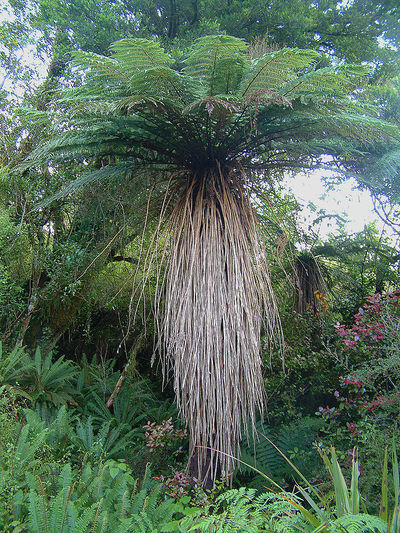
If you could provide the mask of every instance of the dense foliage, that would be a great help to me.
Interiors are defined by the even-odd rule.
[[[399,532],[400,301],[398,236],[399,232],[399,61],[400,13],[397,1],[222,0],[98,1],[9,0],[0,10],[0,358],[0,530],[5,532],[168,531],[361,531]],[[389,237],[372,224],[352,236],[343,228],[328,237],[303,232],[296,224],[301,205],[281,188],[282,177],[316,169],[329,170],[331,188],[350,177],[373,197],[378,216],[392,228]],[[161,352],[164,374],[155,364]]]

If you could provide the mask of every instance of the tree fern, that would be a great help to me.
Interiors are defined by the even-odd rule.
[[[252,61],[247,55],[247,44],[233,37],[219,35],[200,38],[186,54],[181,72],[176,68],[172,58],[156,42],[139,39],[123,40],[113,45],[111,58],[80,54],[75,59],[86,69],[82,76],[83,88],[71,89],[61,100],[53,122],[59,130],[53,140],[33,152],[25,166],[48,163],[53,166],[72,160],[87,168],[75,184],[67,187],[62,195],[97,179],[128,180],[138,184],[137,206],[154,219],[155,234],[149,240],[160,252],[165,268],[157,268],[155,304],[158,344],[165,377],[172,369],[178,407],[189,429],[192,474],[202,479],[208,470],[213,478],[220,469],[226,473],[232,471],[240,440],[249,423],[254,425],[257,411],[263,409],[263,382],[259,352],[262,320],[265,316],[265,332],[271,343],[282,342],[278,317],[260,231],[252,204],[254,196],[265,179],[279,178],[285,169],[314,168],[329,157],[338,171],[357,175],[374,162],[384,143],[385,149],[398,147],[400,136],[397,128],[381,121],[373,108],[358,103],[366,72],[361,68],[330,67],[318,69],[319,54],[314,51],[287,48],[266,54]],[[157,249],[144,254],[143,270],[152,273]],[[98,160],[105,163],[98,170]],[[147,202],[150,189],[152,202]]]

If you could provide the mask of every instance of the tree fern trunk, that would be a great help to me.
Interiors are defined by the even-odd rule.
[[[214,170],[192,178],[174,209],[170,218],[171,246],[166,277],[159,294],[159,302],[165,297],[164,317],[159,318],[160,347],[164,357],[164,373],[173,368],[175,389],[179,409],[189,428],[190,438],[190,470],[197,473],[206,484],[220,474],[226,477],[233,469],[243,428],[247,431],[249,418],[254,423],[257,410],[263,410],[263,384],[260,353],[260,333],[264,309],[267,311],[267,330],[272,331],[278,320],[270,286],[268,270],[258,237],[255,216],[249,203],[243,181],[232,173]]]

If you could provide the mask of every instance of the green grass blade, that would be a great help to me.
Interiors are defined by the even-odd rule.
[[[391,521],[391,533],[399,533],[400,529],[399,515],[400,513],[399,499],[400,495],[400,476],[398,459],[396,451],[395,441],[393,437],[392,450],[393,485],[394,487],[394,507],[392,516]]]
[[[353,450],[352,471],[351,483],[350,494],[351,498],[350,505],[351,503],[350,509],[351,514],[359,514],[360,508],[360,500],[359,483],[359,479],[360,471],[359,473],[358,453],[355,447]]]
[[[331,450],[331,461],[328,460],[326,463],[329,467],[329,471],[331,474],[333,480],[336,502],[336,513],[338,517],[342,516],[350,512],[350,504],[348,488],[339,464],[337,458],[336,453],[334,447]]]
[[[316,513],[319,519],[319,521],[315,520],[315,524],[313,521],[313,525],[317,526],[317,521],[319,524],[322,520],[325,524],[326,522],[326,517],[324,512],[323,509],[318,506],[318,505],[311,497],[304,488],[303,488],[299,486],[297,488],[303,497],[308,503],[310,506]],[[304,513],[303,516],[305,516]]]
[[[380,518],[387,522],[388,520],[388,459],[387,446],[385,449],[383,467],[382,477],[381,494],[381,502],[379,514]]]

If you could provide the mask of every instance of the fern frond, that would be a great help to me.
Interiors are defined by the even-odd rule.
[[[48,533],[46,518],[47,510],[46,504],[44,499],[38,495],[35,491],[31,490],[29,494],[28,519],[31,533]]]
[[[22,368],[27,369],[30,365],[29,358],[26,356],[22,347],[16,347],[7,354],[3,351],[2,344],[0,340],[0,386],[13,384],[23,373]]]
[[[247,49],[246,43],[241,39],[224,35],[219,35],[215,36],[206,36],[197,40],[185,62],[185,73],[200,82],[207,96],[222,95],[227,95],[235,92],[239,83],[245,67],[245,58],[244,53]]]
[[[169,54],[164,51],[156,41],[139,38],[133,39],[123,39],[113,43],[110,48],[113,54],[113,58],[120,64],[121,68],[128,76],[133,76],[136,72],[171,66],[173,61]]]
[[[89,531],[89,527],[95,517],[97,508],[97,504],[93,504],[90,508],[85,509],[81,515],[78,518],[73,525],[73,527],[69,529],[68,533],[86,533]]]
[[[310,71],[289,82],[281,89],[281,93],[287,97],[294,99],[300,97],[303,103],[307,103],[308,99],[313,102],[321,98],[332,98],[336,99],[348,94],[355,88],[359,86],[359,80],[368,73],[368,68],[360,66],[352,69],[347,66],[339,66],[337,67],[327,67]]]
[[[133,91],[139,95],[153,97],[157,97],[163,101],[171,101],[177,104],[182,103],[182,105],[191,100],[196,93],[196,89],[194,86],[190,87],[188,80],[179,73],[169,68],[159,67],[134,75],[130,85]]]
[[[70,489],[72,485],[72,471],[71,466],[68,462],[63,468],[59,476],[58,481],[59,488],[65,493],[63,494],[67,494]]]
[[[239,92],[243,96],[265,89],[278,92],[282,88],[289,82],[297,78],[298,73],[316,61],[320,58],[320,53],[310,50],[292,49],[286,48],[274,52],[268,53],[258,59],[253,60],[250,65],[246,70],[240,85]]]
[[[132,169],[131,165],[124,163],[113,166],[106,166],[95,170],[84,172],[75,180],[70,183],[55,194],[43,201],[38,203],[36,207],[44,207],[56,200],[72,194],[88,185],[104,179],[111,179],[116,178],[123,179],[130,175]]]
[[[19,433],[14,452],[14,471],[15,475],[19,475],[23,474],[28,465],[32,460],[37,452],[42,446],[46,440],[49,430],[46,428],[33,428],[27,424],[25,424]]]
[[[66,530],[64,528],[66,521],[66,517],[68,508],[71,504],[68,498],[68,491],[61,490],[57,495],[51,502],[49,513],[49,528],[52,533],[56,531],[62,533]]]
[[[374,532],[379,533],[387,533],[388,529],[388,523],[375,516],[360,513],[355,515],[347,514],[337,519],[331,523],[331,527],[336,528],[336,531],[345,531],[349,533],[370,533]]]
[[[85,70],[89,70],[92,78],[98,81],[114,81],[128,83],[130,78],[120,67],[119,63],[116,59],[96,54],[92,52],[82,52],[80,51],[73,54],[73,66]]]

